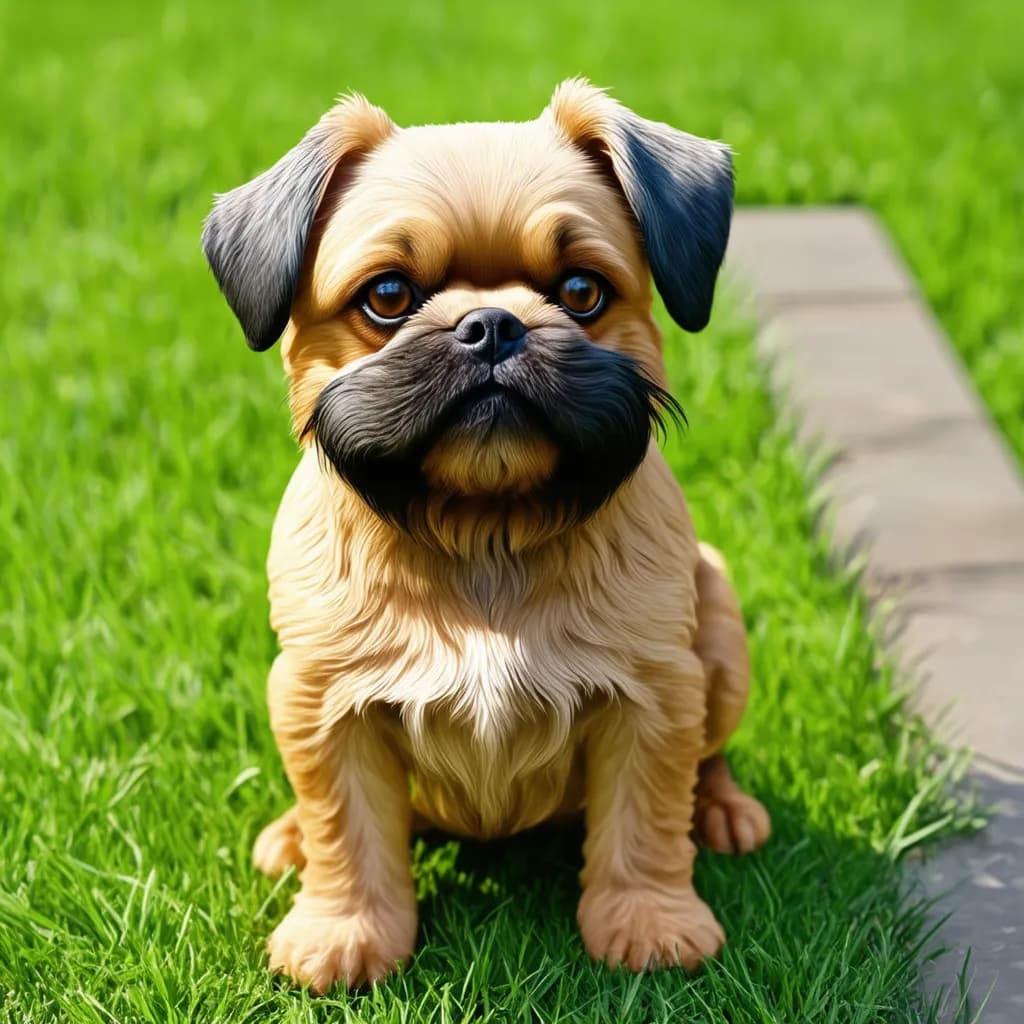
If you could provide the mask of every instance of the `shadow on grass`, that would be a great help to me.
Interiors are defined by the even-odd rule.
[[[864,843],[821,831],[808,831],[800,805],[768,801],[776,833],[761,852],[737,858],[700,851],[695,884],[720,919],[729,937],[721,958],[693,977],[675,969],[639,976],[593,963],[585,953],[575,922],[583,833],[581,825],[549,826],[493,843],[466,842],[435,833],[414,840],[414,858],[421,919],[416,958],[404,972],[370,992],[332,997],[306,1006],[313,1019],[336,1019],[342,1006],[347,1020],[572,1021],[816,1022],[928,1021],[935,1019],[936,1006],[926,1006],[918,984],[918,967],[937,944],[924,901],[912,899],[899,866]],[[964,1009],[955,1016],[957,1023],[971,1020]]]

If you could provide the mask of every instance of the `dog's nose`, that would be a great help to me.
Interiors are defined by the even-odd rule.
[[[521,349],[526,335],[526,328],[519,319],[505,309],[486,307],[471,311],[455,326],[454,334],[456,339],[470,348],[475,356],[493,366],[509,358]]]

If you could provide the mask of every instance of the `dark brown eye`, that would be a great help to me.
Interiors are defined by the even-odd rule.
[[[381,276],[372,281],[366,290],[363,308],[367,315],[377,323],[386,324],[395,324],[412,314],[419,303],[419,297],[413,285],[402,274],[390,273]]]
[[[573,272],[560,283],[557,292],[557,301],[569,314],[578,319],[584,320],[593,318],[600,312],[605,303],[606,293],[604,282],[595,275],[581,272]]]

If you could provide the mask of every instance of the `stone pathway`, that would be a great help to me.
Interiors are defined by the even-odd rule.
[[[864,566],[862,583],[872,602],[885,608],[883,639],[901,671],[916,683],[917,706],[942,737],[975,750],[974,773],[984,799],[998,806],[991,822],[980,837],[943,844],[919,868],[927,894],[943,897],[938,907],[951,916],[938,935],[949,951],[928,970],[928,986],[952,989],[942,1020],[954,1020],[957,971],[971,948],[971,1005],[976,1009],[992,989],[980,1020],[988,1024],[1024,1024],[1024,481],[947,340],[876,218],[857,208],[744,209],[736,213],[726,268],[748,298],[760,328],[757,341],[783,414],[792,416],[799,443],[810,453],[832,456],[823,477],[831,545],[840,558],[856,557]]]

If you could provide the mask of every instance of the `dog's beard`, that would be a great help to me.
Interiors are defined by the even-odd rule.
[[[475,495],[477,505],[490,499],[495,506],[527,501],[551,520],[568,525],[589,518],[634,473],[646,455],[653,429],[663,429],[665,418],[685,419],[680,405],[629,357],[594,345],[580,332],[565,328],[532,329],[523,351],[493,368],[478,360],[446,332],[403,332],[378,353],[351,367],[322,390],[303,435],[312,433],[323,456],[377,514],[400,527],[408,527],[417,510],[437,492],[422,470],[425,458],[439,439],[463,438],[474,445],[523,443],[540,434],[558,451],[554,470],[527,495]]]

